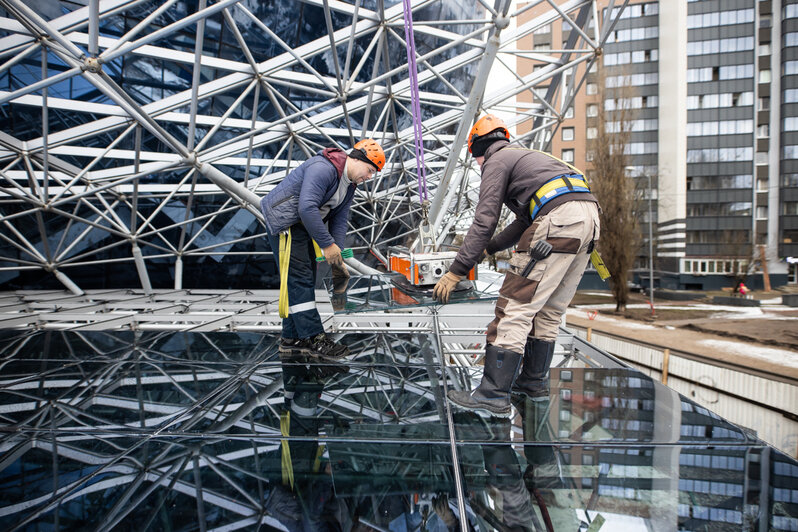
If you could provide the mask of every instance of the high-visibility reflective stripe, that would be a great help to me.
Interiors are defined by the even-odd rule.
[[[317,309],[315,300],[308,302],[290,306],[288,309],[288,314],[295,314],[301,312]]]
[[[303,407],[296,404],[297,403],[292,403],[291,408],[290,406],[292,412],[301,416],[308,417],[316,415],[316,408],[307,407]]]

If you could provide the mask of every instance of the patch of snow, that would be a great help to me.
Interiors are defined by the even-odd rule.
[[[650,325],[632,321],[624,320],[620,320],[604,315],[596,315],[594,319],[603,323],[610,322],[629,329],[639,329],[656,330],[657,327]],[[589,319],[588,312],[580,309],[569,308],[566,313],[571,316],[585,319]]]
[[[740,342],[710,339],[700,340],[701,344],[711,347],[764,360],[791,367],[798,368],[798,352],[781,349],[757,346],[752,345]]]

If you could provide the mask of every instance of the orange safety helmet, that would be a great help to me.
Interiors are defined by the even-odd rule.
[[[359,154],[355,154],[354,157],[370,163],[377,168],[378,171],[381,171],[385,164],[386,160],[384,152],[380,145],[375,140],[366,138],[358,142],[354,145],[354,150],[358,150],[364,157],[360,157]],[[349,156],[353,156],[351,152]]]
[[[505,137],[508,141],[510,138],[509,132],[504,122],[495,115],[487,114],[478,120],[470,130],[468,138],[468,143],[469,153],[473,153],[472,148],[474,142],[489,134],[500,130],[503,131]]]

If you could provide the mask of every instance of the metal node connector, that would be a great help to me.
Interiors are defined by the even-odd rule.
[[[98,73],[102,71],[102,65],[98,57],[87,57],[84,61],[82,68],[85,72],[86,71],[93,73]]]

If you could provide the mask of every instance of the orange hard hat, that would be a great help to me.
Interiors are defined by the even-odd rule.
[[[509,132],[504,122],[499,118],[494,115],[488,114],[479,119],[470,130],[468,138],[468,144],[469,152],[473,154],[472,147],[475,141],[491,133],[501,130],[508,141],[510,138]]]
[[[376,141],[372,139],[362,139],[354,145],[354,150],[358,150],[363,154],[364,158],[355,155],[355,157],[370,163],[376,167],[378,171],[381,171],[385,164],[386,160],[384,151]]]

